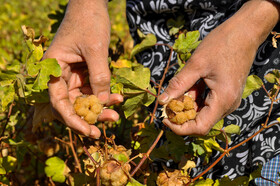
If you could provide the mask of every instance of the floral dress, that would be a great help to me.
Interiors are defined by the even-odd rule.
[[[144,34],[153,33],[157,38],[159,43],[163,43],[173,45],[174,41],[170,35],[166,22],[171,18],[175,19],[179,16],[184,16],[185,22],[185,28],[188,30],[199,30],[202,39],[210,32],[236,12],[242,5],[246,1],[238,0],[222,0],[218,1],[214,0],[127,0],[127,18],[131,34],[136,44],[140,42],[137,32],[137,28]],[[259,134],[250,141],[230,152],[229,156],[224,158],[208,173],[207,177],[213,178],[219,178],[227,174],[232,179],[251,172],[253,167],[258,163],[264,164],[273,158],[279,156],[280,152],[280,125],[275,125]],[[233,146],[246,139],[259,130],[267,115],[270,104],[270,100],[262,89],[255,92],[245,99],[243,99],[238,109],[225,118],[225,125],[234,124],[238,125],[241,129],[241,134],[233,136],[231,146]],[[264,75],[270,72],[274,69],[280,69],[280,49],[272,46],[272,38],[270,35],[258,49],[256,57],[251,68],[250,74],[254,74],[260,77],[268,90],[272,86],[264,79]],[[163,73],[169,57],[170,51],[168,47],[159,45],[154,47],[136,55],[138,62],[150,68],[152,81],[156,81],[160,80]],[[276,118],[280,117],[280,104],[275,104],[270,118],[270,122],[275,122]],[[164,86],[167,86],[167,82],[173,77],[178,67],[175,64],[168,72]],[[194,169],[194,175],[196,175],[206,168],[201,165]],[[172,65],[177,62],[176,52],[173,52],[171,62]],[[161,121],[156,119],[155,124],[161,128]],[[218,151],[213,157],[212,161],[219,157]],[[277,25],[273,31],[280,31]],[[160,111],[155,114],[159,117]],[[279,173],[279,167],[276,167]]]

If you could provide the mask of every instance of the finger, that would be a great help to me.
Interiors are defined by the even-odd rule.
[[[87,63],[89,72],[89,78],[91,87],[93,91],[93,94],[96,95],[103,104],[107,103],[109,101],[110,93],[110,72],[108,64],[108,46],[109,42],[105,41],[102,41],[104,42],[96,43],[95,46],[89,47],[84,50],[84,57]],[[103,37],[107,37],[105,36],[100,36]]]
[[[105,109],[105,111],[104,109],[98,118],[98,121],[113,121],[111,122],[116,121],[119,119],[119,115],[116,111],[109,109]]]
[[[87,123],[80,118],[75,112],[73,106],[70,101],[69,98],[67,91],[67,85],[65,81],[60,77],[61,78],[56,78],[52,77],[50,82],[49,84],[49,88],[50,100],[54,108],[58,113],[59,114],[66,125],[75,131],[86,136],[97,138],[100,136],[100,131],[95,130],[91,130],[91,128],[88,123]]]
[[[188,62],[182,70],[170,80],[168,85],[164,92],[159,96],[159,102],[160,104],[164,104],[168,103],[171,99],[177,98],[181,96],[188,90],[201,78],[198,67],[192,62]]]
[[[122,101],[123,103],[123,96],[119,94],[112,94],[111,93],[110,98],[109,102],[105,105],[108,106],[109,106],[121,103]]]

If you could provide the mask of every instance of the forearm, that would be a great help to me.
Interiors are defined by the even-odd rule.
[[[255,46],[258,47],[267,37],[279,20],[279,4],[272,1],[264,0],[250,0],[242,6],[238,12],[233,16],[231,21],[237,23],[233,25],[239,25],[239,28],[243,28],[244,32],[246,32],[244,36],[248,37]]]
[[[110,24],[109,19],[108,10],[107,8],[108,0],[69,0],[69,1],[65,15],[65,16],[62,22],[59,30],[61,30],[61,26],[63,29],[63,35],[67,35],[71,33],[75,32],[76,28],[83,26],[85,30],[87,26],[92,26],[92,22],[95,21],[101,21],[104,23],[103,26],[105,28],[96,28],[100,30],[101,30],[110,28]],[[66,32],[68,31],[69,33]]]

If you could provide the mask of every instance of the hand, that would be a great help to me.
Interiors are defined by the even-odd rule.
[[[205,83],[210,90],[205,99],[203,105],[197,105],[198,113],[196,119],[185,123],[182,125],[177,125],[172,123],[167,119],[162,120],[168,127],[178,135],[206,135],[214,125],[218,121],[233,111],[239,106],[244,86],[257,49],[270,32],[277,22],[279,17],[279,13],[275,5],[268,1],[260,1],[256,0],[248,2],[232,17],[215,29],[203,40],[185,66],[177,75],[173,77],[165,91],[159,98],[160,104],[166,104],[171,99],[180,97],[187,91],[192,95],[194,99],[198,100],[200,95],[205,89]]]
[[[73,103],[76,97],[83,94],[81,93],[97,95],[103,104],[109,105],[121,102],[123,99],[121,95],[113,94],[110,95],[110,72],[108,66],[108,49],[110,37],[110,24],[107,9],[107,2],[104,0],[70,0],[67,9],[66,14],[54,39],[51,45],[44,55],[44,58],[56,58],[62,69],[62,76],[58,78],[52,77],[49,83],[49,90],[50,100],[57,118],[78,133],[95,138],[100,137],[100,131],[94,125],[90,125],[79,117],[75,112],[73,108]],[[102,122],[105,120],[114,121],[118,120],[118,115],[115,111],[107,109],[103,111],[99,118]],[[84,87],[84,79],[89,74],[90,87]]]

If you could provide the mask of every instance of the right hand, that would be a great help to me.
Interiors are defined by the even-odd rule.
[[[56,58],[62,70],[62,75],[58,78],[52,77],[49,83],[49,93],[55,116],[73,130],[81,134],[97,139],[100,135],[99,129],[93,125],[90,125],[79,117],[75,112],[73,107],[73,103],[76,97],[84,93],[88,94],[92,93],[98,97],[103,104],[110,105],[118,103],[123,101],[122,96],[117,94],[110,94],[110,71],[108,65],[108,50],[110,38],[110,24],[107,9],[107,2],[104,0],[70,0],[67,9],[65,16],[51,45],[42,58]],[[118,120],[119,116],[115,111],[106,108],[99,117],[100,122],[105,120],[114,121]],[[83,80],[89,74],[90,87],[83,87]]]

